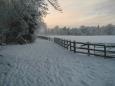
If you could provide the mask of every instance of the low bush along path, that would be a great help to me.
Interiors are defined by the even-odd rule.
[[[0,86],[115,86],[115,66],[114,68],[115,63],[115,59],[105,59],[102,57],[98,57],[92,56],[88,57],[87,55],[77,54],[78,53],[75,54],[66,50],[63,48],[52,42],[50,42],[46,40],[38,39],[35,43],[31,44],[23,45],[8,45],[3,47],[0,51]]]

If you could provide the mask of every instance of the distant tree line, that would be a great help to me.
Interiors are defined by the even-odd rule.
[[[101,26],[101,28],[98,24],[98,26],[81,26],[78,28],[74,28],[64,27],[60,28],[59,26],[56,26],[53,28],[48,29],[45,33],[51,35],[115,35],[115,25],[109,24],[105,26]]]

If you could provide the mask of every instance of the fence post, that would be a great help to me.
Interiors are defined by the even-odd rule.
[[[65,47],[65,38],[64,40],[64,49]]]
[[[67,49],[69,50],[70,45],[70,41],[68,39],[67,44]]]
[[[68,51],[70,48],[70,40],[68,40]]]
[[[72,44],[70,40],[70,52],[72,50],[71,45]]]
[[[94,43],[94,56],[95,54],[95,49],[96,45]]]
[[[76,42],[74,40],[73,44],[74,48],[74,53],[76,53]]]
[[[63,38],[62,45],[64,48],[64,40]]]
[[[108,56],[106,54],[106,45],[104,45],[104,57]]]
[[[65,47],[67,50],[67,40],[65,40]]]
[[[88,56],[90,56],[90,43],[89,42],[87,43],[88,47]]]
[[[54,39],[54,43],[56,43],[56,38],[54,37],[53,41]]]

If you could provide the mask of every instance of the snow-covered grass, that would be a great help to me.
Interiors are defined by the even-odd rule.
[[[86,42],[99,43],[115,43],[115,36],[74,36],[62,35],[63,36],[55,35],[50,35],[49,37],[53,38],[56,37],[70,40],[78,42]]]
[[[0,56],[0,86],[115,86],[115,69],[114,64],[115,66],[115,59],[106,59],[99,57],[92,56],[88,57],[87,55],[75,54],[72,53],[57,45],[52,42],[45,40],[38,39],[35,43],[26,45],[9,45],[0,51],[0,54],[4,56]]]

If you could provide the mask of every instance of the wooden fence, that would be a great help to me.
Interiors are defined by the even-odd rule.
[[[50,38],[46,36],[38,36],[38,38],[42,39],[49,40]]]
[[[87,43],[73,41],[61,39],[59,38],[54,38],[54,42],[67,49],[74,52],[75,53],[80,53],[84,54],[97,56],[108,57],[115,58],[115,44],[111,45],[113,44],[109,45],[111,44],[96,43],[85,42]]]

